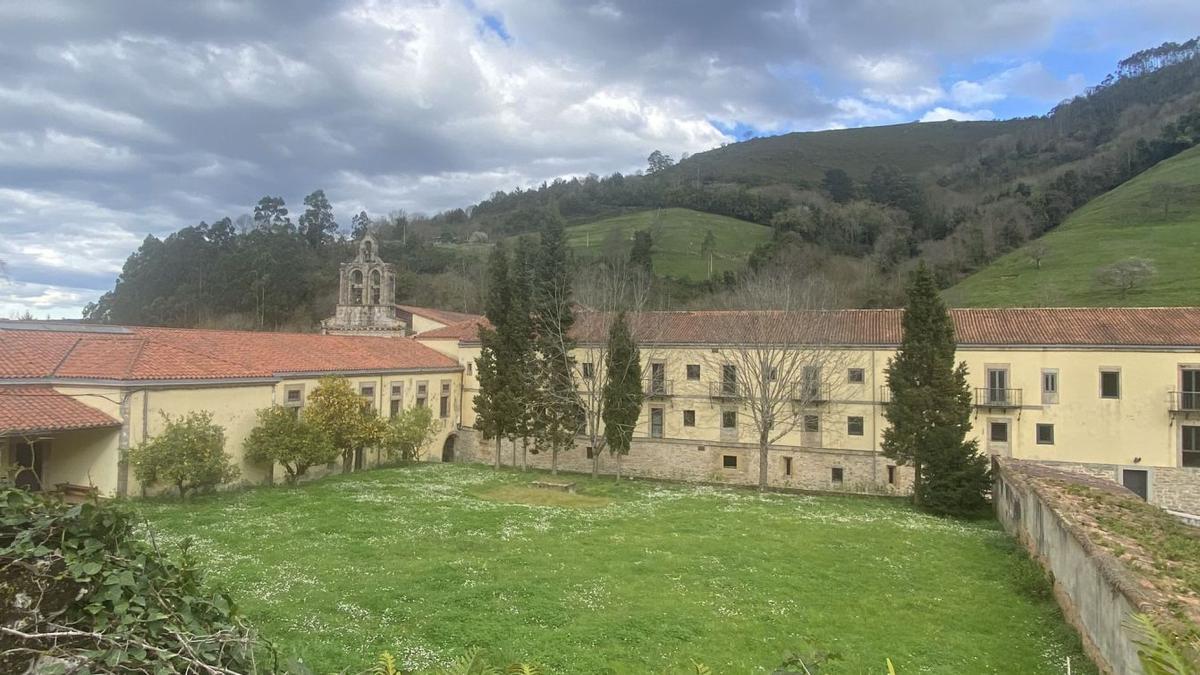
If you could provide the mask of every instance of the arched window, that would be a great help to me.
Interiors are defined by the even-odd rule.
[[[364,293],[363,282],[363,273],[359,270],[355,270],[351,272],[350,281],[350,289],[351,303],[356,305],[363,304]]]
[[[363,243],[363,260],[366,262],[371,262],[373,259],[373,244],[371,240],[365,240]]]
[[[371,271],[370,280],[370,304],[377,305],[381,303],[381,275],[380,270],[376,269]]]

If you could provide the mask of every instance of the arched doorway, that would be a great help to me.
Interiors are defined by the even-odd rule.
[[[443,446],[442,455],[442,462],[453,462],[455,457],[454,457],[456,437],[456,434],[450,434],[446,439]]]

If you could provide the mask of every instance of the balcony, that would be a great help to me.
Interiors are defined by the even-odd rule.
[[[975,389],[975,407],[1001,409],[1013,409],[1022,407],[1022,389],[1004,388],[983,387]]]
[[[743,397],[739,393],[739,388],[736,382],[727,382],[719,382],[710,383],[709,388],[710,398],[718,400],[725,400],[730,401],[735,400],[739,400]]]
[[[802,382],[794,386],[792,393],[792,399],[793,403],[803,406],[813,406],[828,403],[831,399],[829,386],[821,383],[814,383]]]
[[[1200,391],[1172,391],[1170,394],[1170,405],[1169,412],[1173,414],[1200,415]]]
[[[879,388],[879,395],[877,403],[882,404],[887,404],[891,402],[892,398],[892,391],[890,385],[881,385]]]
[[[643,382],[643,394],[645,398],[649,399],[669,397],[673,395],[673,381],[660,378],[649,378]]]

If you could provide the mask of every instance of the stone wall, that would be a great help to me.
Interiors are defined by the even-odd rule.
[[[1132,497],[1132,493],[1106,479],[1087,476],[1081,471],[1072,472],[1052,469],[1041,464],[1014,460],[997,460],[995,466],[994,504],[998,518],[1008,532],[1016,537],[1053,577],[1055,595],[1067,619],[1080,633],[1087,653],[1105,673],[1137,675],[1143,671],[1138,661],[1134,634],[1122,625],[1125,620],[1149,603],[1135,582],[1111,554],[1091,542],[1083,531],[1062,515],[1061,506],[1044,479],[1060,480],[1109,491],[1119,491]]]
[[[1038,464],[1057,469],[1098,477],[1121,485],[1121,471],[1127,469],[1144,470],[1148,472],[1149,478],[1148,502],[1181,516],[1187,521],[1200,519],[1200,468],[1164,467],[1137,465],[1091,464],[1047,461],[1039,460]]]
[[[771,487],[803,490],[881,494],[906,494],[911,490],[912,472],[908,467],[898,467],[876,451],[834,450],[780,446],[771,448],[768,460],[768,480]],[[758,447],[735,443],[703,444],[675,439],[634,438],[629,454],[621,459],[621,475],[679,481],[755,485],[758,481]],[[475,429],[459,429],[456,445],[456,460],[492,464],[495,457],[495,441],[482,441]],[[558,468],[566,472],[590,473],[594,464],[582,439],[572,451],[559,453]],[[529,452],[526,456],[529,467],[551,469],[551,457],[545,453],[535,455]],[[616,458],[605,451],[600,456],[600,472],[608,476],[616,472]],[[501,462],[506,467],[514,464],[514,445],[508,441],[502,443]],[[515,446],[515,464],[522,465],[520,442]],[[841,469],[841,482],[834,481],[834,469]],[[889,466],[894,467],[889,482]]]

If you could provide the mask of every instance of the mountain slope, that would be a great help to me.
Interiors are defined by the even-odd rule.
[[[1200,305],[1200,147],[1195,147],[1163,162],[1081,207],[1056,229],[1010,253],[944,292],[948,303],[959,306],[1085,306],[1118,305],[1145,306]],[[1158,273],[1142,288],[1133,289],[1123,298],[1119,292],[1098,287],[1094,280],[1097,269],[1128,257],[1146,258],[1153,261]],[[1029,255],[1039,247],[1046,249],[1039,270]],[[1174,188],[1165,213],[1161,193],[1164,185]]]
[[[712,231],[715,241],[712,268],[714,275],[742,268],[753,249],[771,237],[771,228],[742,220],[680,208],[648,210],[569,227],[566,231],[569,245],[583,258],[594,258],[611,251],[627,257],[634,232],[641,230],[649,231],[653,239],[653,264],[656,275],[698,281],[708,279],[710,259],[700,253],[707,232]]]
[[[1035,124],[1035,120],[1014,119],[1005,121],[992,121],[917,123],[810,132],[799,132],[749,140],[693,155],[668,171],[683,178],[696,174],[710,180],[758,184],[807,182],[814,185],[819,183],[827,169],[840,168],[857,180],[865,180],[873,168],[880,165],[893,166],[908,174],[915,174],[932,168],[956,163],[979,153],[980,143],[988,139],[1020,131]]]

